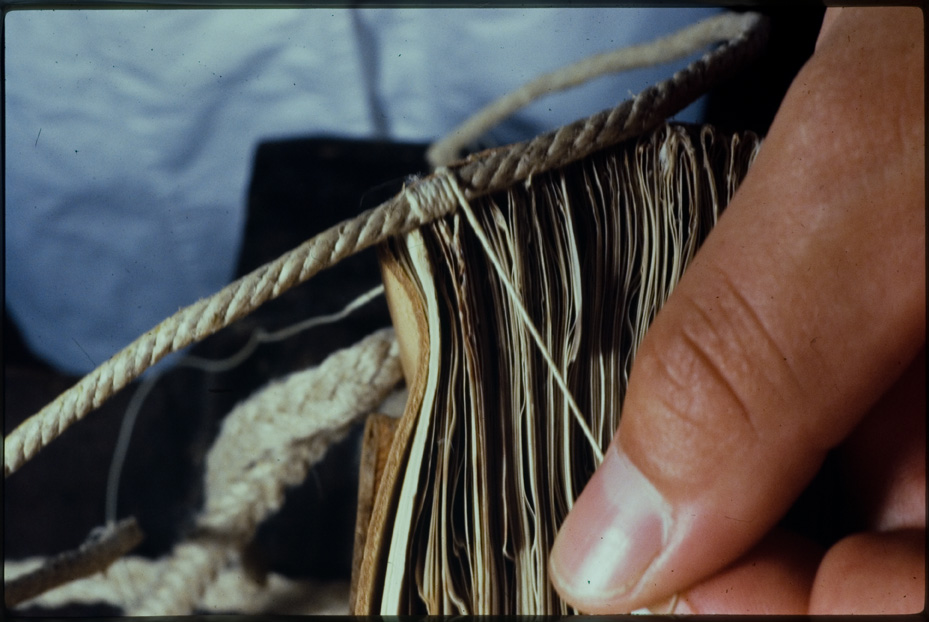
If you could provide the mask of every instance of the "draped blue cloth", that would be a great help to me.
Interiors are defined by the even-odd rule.
[[[437,139],[486,104],[541,74],[593,54],[652,39],[710,15],[711,9],[404,9],[17,11],[6,16],[5,304],[33,351],[63,371],[84,374],[176,310],[218,290],[231,279],[243,231],[250,168],[255,146],[262,140],[314,135],[430,142]],[[601,78],[585,86],[540,100],[490,132],[487,143],[500,144],[521,140],[609,107],[683,66],[689,59],[664,66]],[[698,121],[699,104],[677,118]]]

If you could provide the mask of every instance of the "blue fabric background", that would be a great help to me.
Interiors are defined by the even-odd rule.
[[[314,9],[302,10],[15,11],[6,16],[5,294],[7,307],[33,351],[63,371],[82,375],[176,310],[220,289],[232,276],[244,224],[249,171],[255,146],[263,139],[318,135],[428,142],[437,139],[486,104],[539,75],[592,54],[648,40],[712,14],[712,9]],[[585,86],[538,101],[490,133],[495,144],[521,140],[611,106],[683,66],[690,58],[667,66],[601,78]],[[698,121],[699,104],[678,117]]]

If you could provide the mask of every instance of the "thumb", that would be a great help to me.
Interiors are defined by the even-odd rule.
[[[873,12],[845,9],[788,91],[754,167],[650,329],[633,365],[620,428],[603,461],[562,526],[551,555],[550,576],[556,588],[575,608],[592,613],[628,611],[660,601],[713,574],[751,548],[776,524],[818,469],[828,450],[840,442],[925,343],[925,207],[921,21],[918,11],[881,9]]]

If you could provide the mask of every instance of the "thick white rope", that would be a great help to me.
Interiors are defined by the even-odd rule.
[[[320,461],[329,447],[346,436],[352,425],[376,408],[402,379],[398,348],[392,328],[374,332],[354,346],[334,353],[319,366],[275,382],[235,408],[225,419],[219,436],[208,454],[205,487],[206,503],[196,522],[196,532],[192,538],[176,546],[157,581],[143,590],[144,600],[129,606],[130,615],[178,615],[190,613],[205,591],[226,565],[234,561],[236,551],[251,540],[260,522],[278,510],[283,503],[286,489],[303,481],[312,465]]]
[[[222,569],[195,605],[196,610],[219,613],[234,612],[238,615],[349,615],[348,597],[350,587],[348,581],[324,582],[288,578],[276,573],[269,573],[263,584],[256,583],[241,564],[232,563]],[[106,573],[99,573],[67,583],[23,602],[19,607],[38,607],[54,609],[76,604],[95,605],[105,604],[119,608],[126,604],[125,590],[121,582],[122,576],[114,572],[115,567]],[[129,583],[136,585],[152,584],[164,570],[169,559],[153,560],[136,556],[120,558],[117,564]],[[15,580],[47,563],[47,558],[33,557],[24,559],[4,562],[3,572],[8,581]]]
[[[341,310],[335,313],[306,319],[292,325],[270,333],[259,326],[251,335],[248,341],[237,353],[219,360],[212,360],[191,356],[184,357],[177,363],[177,367],[188,367],[211,373],[219,373],[235,368],[250,356],[260,344],[279,342],[315,327],[337,322],[384,293],[384,285],[379,285],[358,297]],[[105,498],[105,521],[108,525],[116,522],[119,482],[136,420],[143,403],[164,372],[149,375],[134,393],[123,417],[108,474]]]

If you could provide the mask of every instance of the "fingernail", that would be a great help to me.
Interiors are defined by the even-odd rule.
[[[599,468],[569,514],[555,541],[550,562],[551,577],[556,586],[569,601],[590,604],[601,602],[606,603],[627,593],[636,585],[664,546],[670,524],[670,508],[657,490],[627,458],[611,446]]]
[[[659,603],[651,605],[643,609],[643,613],[648,613],[654,615],[691,615],[695,613],[687,601],[681,598],[678,593]]]

